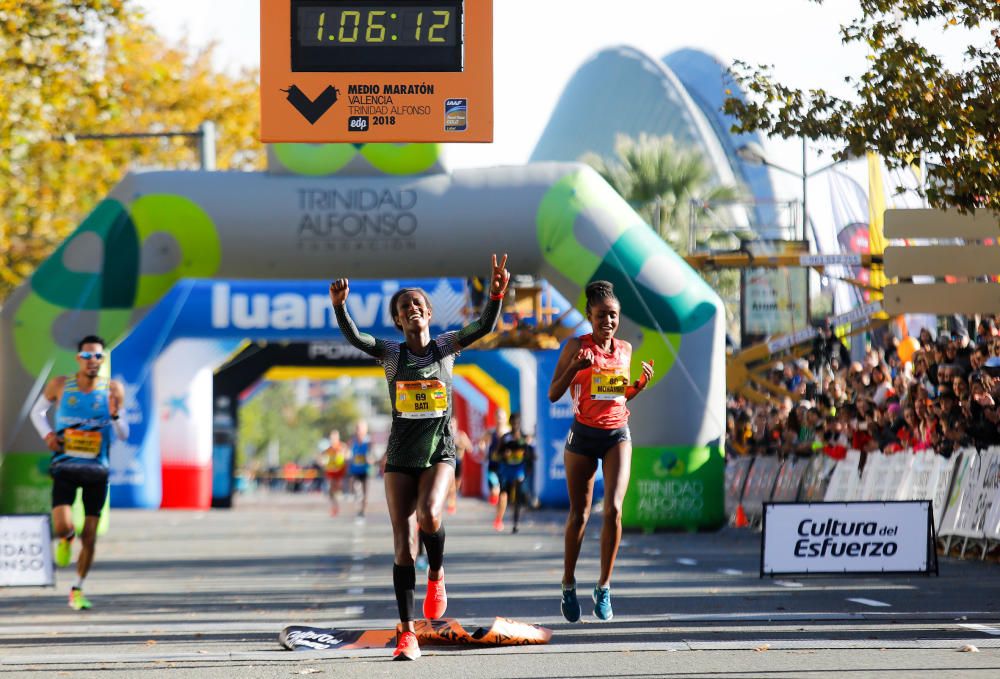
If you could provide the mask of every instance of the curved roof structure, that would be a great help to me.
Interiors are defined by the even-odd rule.
[[[613,157],[616,137],[622,134],[635,138],[644,133],[653,136],[672,136],[679,144],[699,150],[706,159],[716,180],[722,184],[744,184],[757,201],[773,201],[774,194],[769,172],[765,167],[747,164],[738,157],[735,150],[749,141],[761,142],[757,134],[733,134],[729,130],[734,121],[720,111],[726,88],[741,97],[739,89],[727,76],[726,68],[720,61],[701,51],[690,49],[675,51],[660,61],[633,47],[621,46],[602,50],[583,63],[567,84],[531,156],[531,161],[578,160],[587,152]],[[754,224],[774,224],[773,209],[766,206],[757,209]]]
[[[756,133],[737,133],[730,131],[737,122],[736,118],[723,112],[722,107],[728,91],[742,99],[744,95],[740,87],[731,77],[726,66],[720,61],[707,53],[694,49],[681,49],[664,56],[663,62],[679,79],[692,99],[696,103],[710,125],[723,148],[730,164],[737,176],[749,189],[751,195],[760,203],[756,208],[755,223],[759,225],[771,225],[777,222],[774,208],[765,203],[774,200],[774,192],[768,168],[761,164],[750,164],[738,157],[737,149],[749,143],[763,144],[762,138]]]

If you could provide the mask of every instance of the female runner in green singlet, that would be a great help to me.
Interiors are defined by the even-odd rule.
[[[396,660],[414,660],[420,656],[413,620],[415,574],[411,519],[414,515],[428,558],[428,585],[423,610],[425,617],[431,619],[443,617],[447,604],[442,568],[445,532],[442,523],[442,514],[455,471],[455,442],[450,427],[452,408],[452,374],[457,353],[491,331],[496,323],[509,278],[506,254],[499,264],[493,255],[490,294],[479,319],[457,332],[447,332],[432,340],[428,326],[433,312],[428,295],[420,288],[405,288],[396,292],[389,303],[393,322],[404,334],[404,342],[378,340],[358,330],[345,309],[349,288],[347,279],[335,280],[330,287],[330,295],[340,329],[349,343],[378,360],[384,369],[393,405],[392,424],[386,451],[385,487],[394,540],[393,582],[403,631],[394,654]]]

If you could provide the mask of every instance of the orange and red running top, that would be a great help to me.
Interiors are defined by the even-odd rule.
[[[580,336],[581,350],[590,350],[594,357],[592,365],[580,370],[573,379],[569,388],[576,420],[582,424],[594,428],[611,430],[627,426],[629,413],[626,403],[626,391],[630,383],[629,374],[632,350],[628,342],[612,338],[612,352],[608,353],[596,345],[592,334]]]

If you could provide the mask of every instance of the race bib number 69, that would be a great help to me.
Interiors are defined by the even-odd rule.
[[[422,419],[444,417],[448,406],[446,385],[438,380],[422,380],[420,381],[400,381],[396,383],[396,409],[404,419]]]

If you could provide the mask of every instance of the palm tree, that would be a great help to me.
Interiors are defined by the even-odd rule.
[[[696,200],[708,217],[713,210],[712,206],[722,202],[736,200],[745,194],[737,186],[716,185],[706,162],[697,150],[680,147],[672,137],[652,137],[642,133],[638,140],[622,135],[617,136],[615,147],[616,159],[607,159],[592,153],[585,155],[582,160],[593,167],[646,221],[654,226],[662,238],[682,255],[687,254],[694,244],[688,243],[688,222],[692,200]]]
[[[727,202],[738,201],[747,194],[737,186],[716,184],[706,161],[698,150],[680,147],[672,137],[652,137],[642,133],[638,140],[619,134],[615,145],[616,159],[606,159],[594,154],[587,154],[582,160],[593,167],[642,217],[656,229],[661,238],[683,257],[698,245],[726,249],[739,248],[740,240],[731,229],[720,228],[727,223],[732,223],[732,211],[725,206]],[[733,270],[700,271],[704,279],[723,299],[729,333],[739,337],[739,307],[740,275]],[[699,233],[699,243],[690,243],[689,227],[692,205],[696,206],[699,224],[720,224],[719,230]]]

